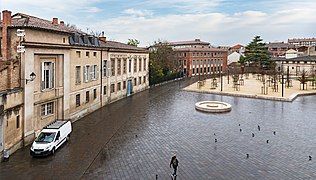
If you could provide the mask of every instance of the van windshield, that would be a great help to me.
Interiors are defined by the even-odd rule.
[[[41,132],[37,138],[36,138],[35,142],[44,142],[49,143],[53,141],[56,133],[54,132]]]

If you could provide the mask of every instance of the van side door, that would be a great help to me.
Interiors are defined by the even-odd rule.
[[[58,131],[58,132],[55,139],[56,149],[61,145],[60,131]]]

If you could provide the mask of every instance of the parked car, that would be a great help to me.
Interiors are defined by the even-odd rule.
[[[30,154],[33,156],[43,156],[51,154],[54,154],[57,149],[65,142],[69,140],[72,129],[71,122],[69,121],[59,121],[59,120],[50,124],[44,128],[42,130],[38,136],[37,136],[32,145],[30,149]]]

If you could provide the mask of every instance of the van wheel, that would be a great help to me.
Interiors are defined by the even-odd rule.
[[[70,139],[70,134],[69,133],[67,137],[66,138],[67,143]]]
[[[52,155],[56,154],[55,153],[55,147],[54,147],[51,152]]]

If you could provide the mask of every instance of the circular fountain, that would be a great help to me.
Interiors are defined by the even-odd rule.
[[[207,112],[216,113],[227,112],[231,111],[231,105],[227,103],[218,101],[200,101],[195,104],[195,108],[200,111]]]

